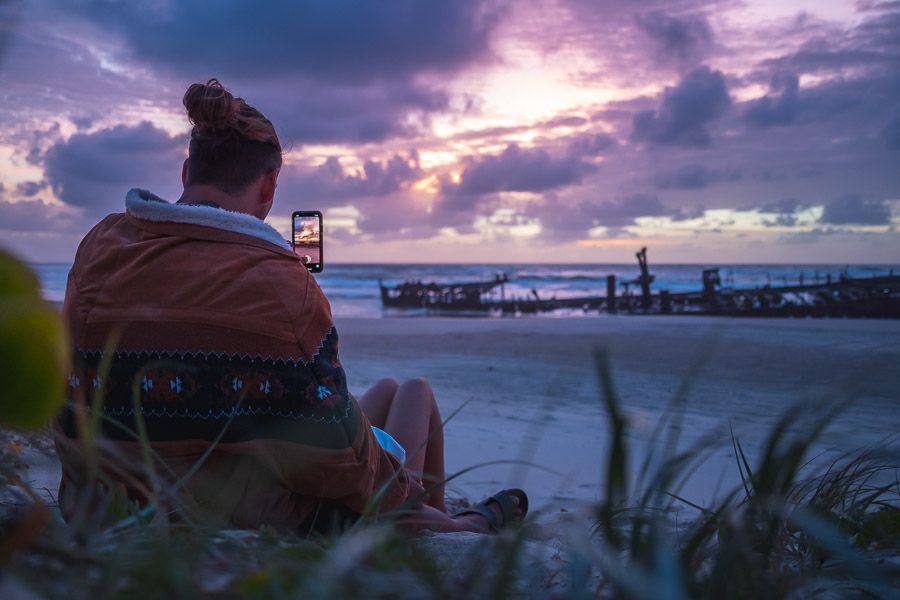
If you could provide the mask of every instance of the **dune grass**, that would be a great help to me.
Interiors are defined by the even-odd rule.
[[[597,535],[601,542],[594,561],[604,569],[604,587],[614,596],[652,598],[896,597],[900,592],[900,470],[896,449],[866,450],[840,456],[822,471],[810,471],[811,452],[824,431],[845,406],[840,402],[824,402],[820,405],[796,404],[787,410],[766,434],[760,456],[751,461],[732,432],[731,442],[742,485],[726,494],[713,506],[699,507],[676,495],[681,480],[699,466],[710,441],[703,439],[688,450],[676,451],[670,437],[660,456],[649,452],[637,479],[648,484],[630,494],[627,481],[626,422],[621,416],[618,399],[603,355],[598,355],[598,366],[611,429],[606,496],[597,509]],[[688,504],[698,512],[694,520],[676,526],[670,519],[676,504]],[[663,416],[655,438],[666,429],[666,422],[678,417],[677,405]]]
[[[596,355],[601,397],[607,412],[609,442],[601,502],[597,505],[589,536],[569,540],[563,530],[557,536],[567,548],[563,571],[542,571],[526,548],[534,543],[529,524],[474,544],[467,560],[449,565],[439,552],[425,552],[421,541],[400,535],[386,519],[366,519],[343,534],[312,539],[265,530],[254,532],[222,531],[173,502],[183,481],[165,484],[139,423],[136,438],[143,441],[147,475],[152,478],[153,500],[143,508],[120,500],[111,501],[103,521],[87,518],[67,525],[46,511],[38,495],[23,482],[18,457],[20,436],[3,431],[0,482],[7,490],[18,490],[21,506],[5,511],[0,528],[0,576],[48,598],[295,598],[400,597],[471,598],[542,597],[579,598],[698,598],[897,597],[900,593],[900,488],[897,452],[887,446],[844,455],[821,467],[812,454],[820,437],[843,407],[837,401],[814,407],[798,404],[788,409],[768,432],[758,456],[748,456],[737,436],[730,439],[741,484],[708,506],[693,505],[678,494],[685,480],[700,468],[711,446],[705,437],[689,448],[679,448],[678,424],[689,386],[679,391],[658,424],[648,450],[636,471],[630,468],[635,456],[628,442],[628,423],[603,352]],[[94,407],[81,422],[91,471],[102,481],[102,469],[96,468],[99,399],[91,398]],[[691,519],[673,518],[682,507],[688,507]]]

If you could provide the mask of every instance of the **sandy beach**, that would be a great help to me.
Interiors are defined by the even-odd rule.
[[[380,377],[410,378],[422,375],[431,381],[444,417],[465,405],[446,426],[447,466],[448,474],[490,461],[527,461],[538,466],[504,464],[484,466],[461,476],[448,487],[474,501],[511,484],[525,488],[543,518],[577,509],[598,500],[608,442],[606,422],[592,356],[595,349],[605,349],[631,430],[632,448],[641,457],[655,425],[679,386],[695,371],[681,427],[682,448],[710,431],[717,437],[709,459],[682,491],[684,496],[701,504],[739,480],[733,457],[729,424],[750,457],[755,457],[764,435],[787,407],[799,400],[810,401],[819,412],[832,400],[855,398],[822,439],[820,462],[836,452],[884,443],[900,429],[900,321],[734,319],[730,318],[602,316],[578,318],[486,319],[435,318],[403,319],[337,319],[343,360],[352,391],[358,394]]]
[[[826,320],[763,320],[722,318],[603,316],[598,317],[495,319],[432,318],[335,319],[341,338],[341,354],[352,392],[359,395],[379,377],[409,378],[423,376],[431,382],[444,417],[461,408],[445,427],[448,475],[481,464],[449,484],[449,493],[476,501],[506,486],[524,487],[537,518],[545,522],[562,513],[578,513],[599,499],[608,440],[606,420],[592,356],[596,349],[605,349],[630,427],[635,469],[659,418],[680,385],[693,376],[681,429],[682,447],[711,432],[715,435],[710,457],[683,490],[684,497],[702,504],[738,481],[728,427],[732,426],[749,456],[754,457],[767,430],[793,401],[808,400],[823,408],[831,400],[855,396],[854,402],[840,415],[821,443],[824,461],[829,450],[842,451],[898,440],[900,421],[900,321]],[[34,487],[55,491],[59,470],[54,459],[32,454],[36,467],[30,471]]]

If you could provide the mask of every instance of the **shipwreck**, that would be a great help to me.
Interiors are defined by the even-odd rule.
[[[498,273],[491,280],[477,282],[443,283],[410,281],[394,286],[386,286],[379,280],[382,305],[386,308],[423,310],[430,314],[520,315],[547,312],[563,309],[581,309],[584,313],[702,315],[777,317],[888,318],[900,318],[900,275],[894,275],[892,268],[888,274],[868,277],[851,277],[846,273],[834,278],[829,275],[822,280],[806,281],[800,276],[797,284],[769,285],[750,288],[724,287],[717,267],[701,270],[699,291],[671,292],[665,289],[653,290],[655,278],[649,271],[646,247],[637,253],[639,272],[636,278],[618,281],[614,274],[605,277],[605,295],[564,298],[543,298],[535,288],[526,297],[509,297],[505,285],[511,281],[506,273]]]

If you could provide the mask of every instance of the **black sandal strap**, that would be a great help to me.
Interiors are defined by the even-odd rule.
[[[487,520],[489,532],[493,533],[498,532],[503,523],[497,523],[497,514],[486,504],[487,500],[478,504],[455,515],[454,518],[456,517],[470,515],[479,515],[483,517]]]

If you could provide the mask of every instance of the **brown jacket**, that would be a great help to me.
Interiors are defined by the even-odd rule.
[[[347,390],[346,379],[338,357],[338,340],[327,301],[313,278],[275,230],[254,217],[210,207],[170,204],[143,190],[131,190],[126,199],[126,213],[110,215],[92,229],[80,245],[68,281],[64,310],[75,355],[69,388],[74,404],[89,398],[105,384],[103,433],[111,445],[133,463],[139,455],[132,431],[136,430],[134,394],[154,450],[178,476],[185,474],[219,434],[222,438],[207,461],[185,487],[191,503],[211,510],[233,526],[255,528],[265,523],[285,530],[299,526],[314,511],[320,499],[332,499],[360,514],[380,490],[377,512],[389,511],[423,490],[376,441],[365,416]],[[73,507],[84,478],[76,445],[62,444],[63,477],[59,497],[65,513]],[[111,470],[134,498],[148,492],[120,467]],[[78,436],[72,405],[60,418],[60,428],[70,439]],[[106,347],[115,346],[108,382],[100,382],[98,372]]]

